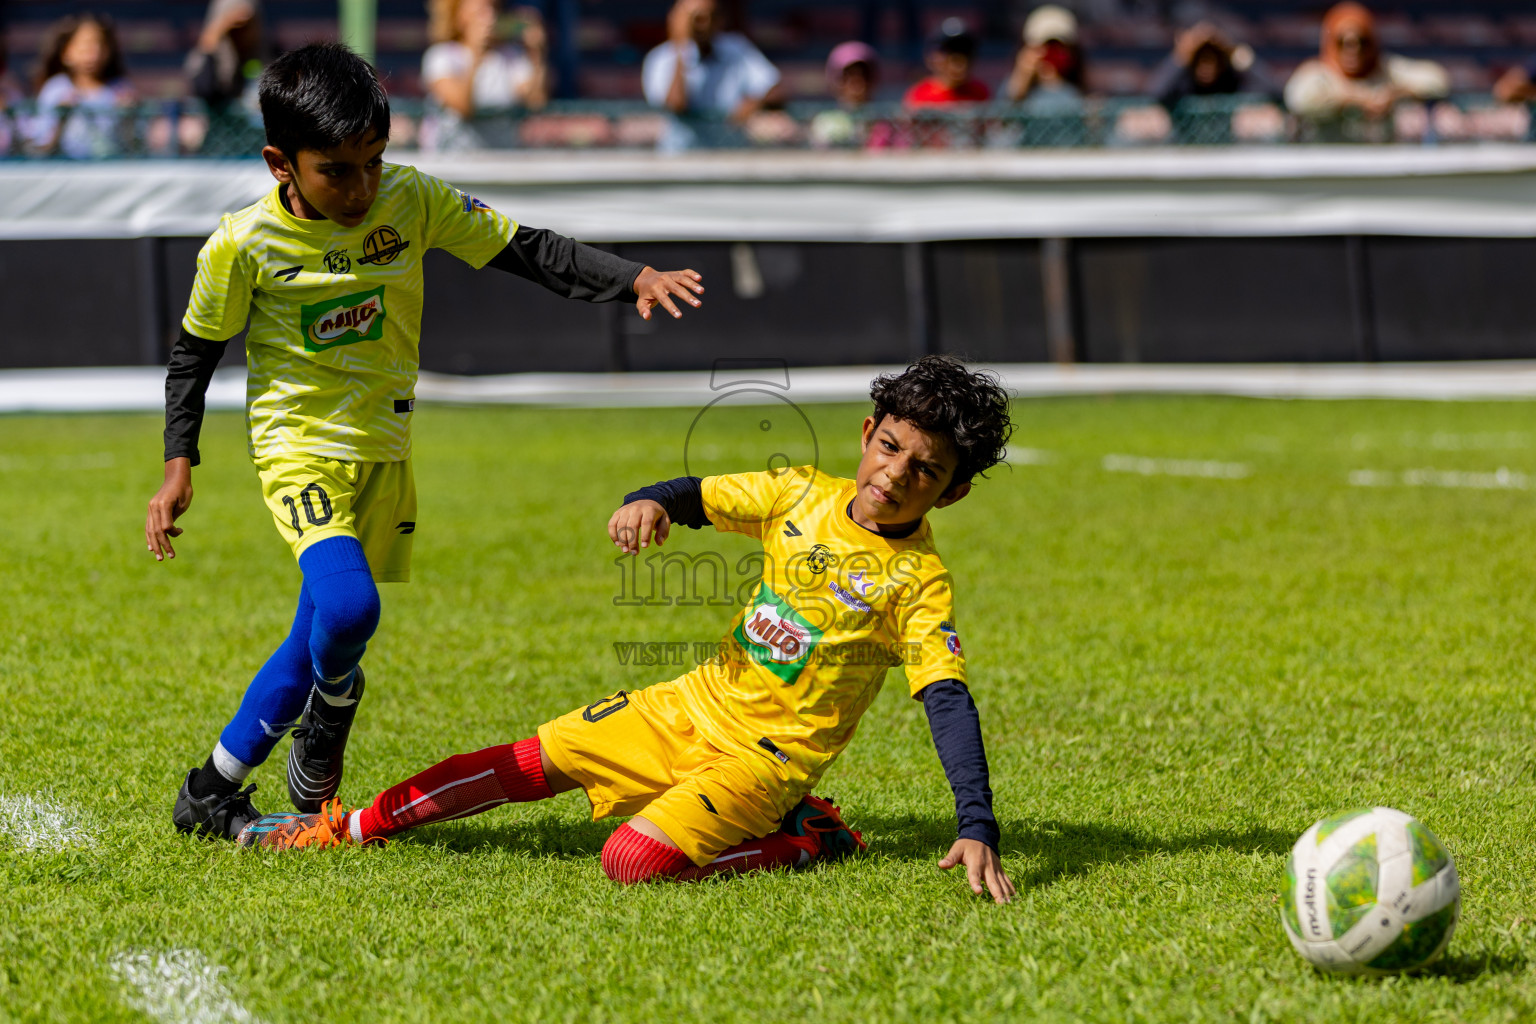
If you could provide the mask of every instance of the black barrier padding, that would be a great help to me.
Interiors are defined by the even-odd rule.
[[[139,279],[141,249],[136,240],[64,241],[0,241],[0,304],[5,324],[0,333],[0,366],[13,368],[133,365],[143,363],[140,326],[143,319],[145,297]]]
[[[1479,239],[1373,238],[1368,241],[1367,255],[1377,321],[1376,344],[1382,360],[1439,360],[1473,358],[1536,358],[1536,239]]]
[[[932,252],[935,316],[940,350],[975,362],[1041,362],[1049,360],[1039,241],[1033,240],[989,240],[935,243]]]
[[[640,320],[630,308],[617,321],[627,370],[706,370],[720,356],[761,357],[787,360],[792,366],[841,365],[906,362],[909,344],[901,246],[824,243],[752,243],[750,254],[763,288],[759,297],[743,297],[738,290],[752,281],[738,280],[729,244],[646,243],[623,246],[623,256],[662,269],[694,268],[705,277],[705,308],[686,311],[682,321],[660,313],[649,323]]]
[[[610,369],[607,318],[602,306],[563,299],[532,283],[491,267],[477,271],[445,252],[433,250],[424,255],[425,294],[420,351],[423,369],[452,374],[486,374],[525,372],[602,371]]]
[[[1098,239],[1073,242],[1080,287],[1085,356],[1089,362],[1282,362],[1351,361],[1359,358],[1344,238],[1233,239]]]

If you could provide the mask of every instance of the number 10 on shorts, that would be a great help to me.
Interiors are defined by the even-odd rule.
[[[333,517],[333,511],[329,497],[323,487],[313,481],[300,491],[297,502],[292,495],[282,495],[281,500],[288,510],[291,517],[292,527],[300,537],[304,532],[300,521],[299,506],[302,505],[305,518],[311,527],[318,527],[329,523]]]

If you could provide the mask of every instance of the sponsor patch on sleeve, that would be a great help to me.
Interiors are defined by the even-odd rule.
[[[946,620],[940,623],[939,629],[944,636],[944,641],[947,649],[956,656],[962,655],[962,647],[954,622]]]
[[[462,206],[462,211],[467,214],[478,211],[489,211],[492,209],[480,200],[463,190],[455,190],[460,199]]]

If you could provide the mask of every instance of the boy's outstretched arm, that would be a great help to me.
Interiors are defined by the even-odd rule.
[[[145,529],[146,545],[158,562],[176,555],[170,539],[181,535],[182,529],[174,525],[177,518],[186,512],[192,500],[191,468],[199,463],[198,441],[205,412],[206,389],[227,346],[227,341],[211,341],[193,336],[183,329],[173,348],[168,362],[166,386],[166,415],[164,435],[164,482],[149,503]]]
[[[636,554],[653,539],[658,547],[665,543],[673,522],[696,529],[711,525],[703,506],[701,478],[691,476],[656,483],[626,495],[622,506],[613,514],[608,525],[609,538],[626,554]]]
[[[966,685],[952,679],[932,683],[919,691],[943,769],[955,795],[959,837],[938,865],[945,871],[964,864],[969,885],[975,893],[989,892],[996,903],[1010,903],[1016,890],[1002,868],[998,852],[1000,833],[993,813],[989,774],[977,710]]]
[[[567,298],[603,303],[634,293],[641,318],[650,319],[652,309],[659,304],[676,318],[682,315],[674,300],[674,296],[695,307],[701,306],[702,276],[691,270],[662,272],[552,232],[519,225],[511,242],[486,265],[520,276]]]

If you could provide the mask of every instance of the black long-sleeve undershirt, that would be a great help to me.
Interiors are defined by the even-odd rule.
[[[519,226],[512,241],[486,265],[525,278],[563,297],[594,302],[612,301],[632,293],[631,288],[644,266],[547,230]],[[198,443],[205,410],[205,394],[215,369],[223,355],[228,342],[202,339],[183,330],[173,346],[167,368],[164,459],[188,457],[194,466],[200,462]]]
[[[645,266],[548,230],[519,226],[511,242],[486,265],[529,280],[567,298],[596,302],[611,301],[632,293],[632,285]]]
[[[996,851],[1001,837],[993,811],[988,767],[977,709],[965,683],[950,679],[931,683],[919,692],[940,761],[955,798],[959,837],[980,841]],[[710,524],[703,503],[701,478],[690,476],[659,482],[625,495],[625,503],[647,498],[661,505],[673,523],[697,529]]]
[[[950,679],[933,683],[919,691],[936,749],[955,798],[959,837],[981,841],[994,850],[998,849],[1000,833],[993,811],[988,767],[977,709],[965,683]]]
[[[173,347],[168,362],[165,388],[166,416],[164,435],[164,457],[166,461],[180,457],[189,457],[194,467],[200,463],[198,444],[205,411],[206,392],[214,372],[226,349],[228,341],[212,341],[196,337],[183,329]]]

